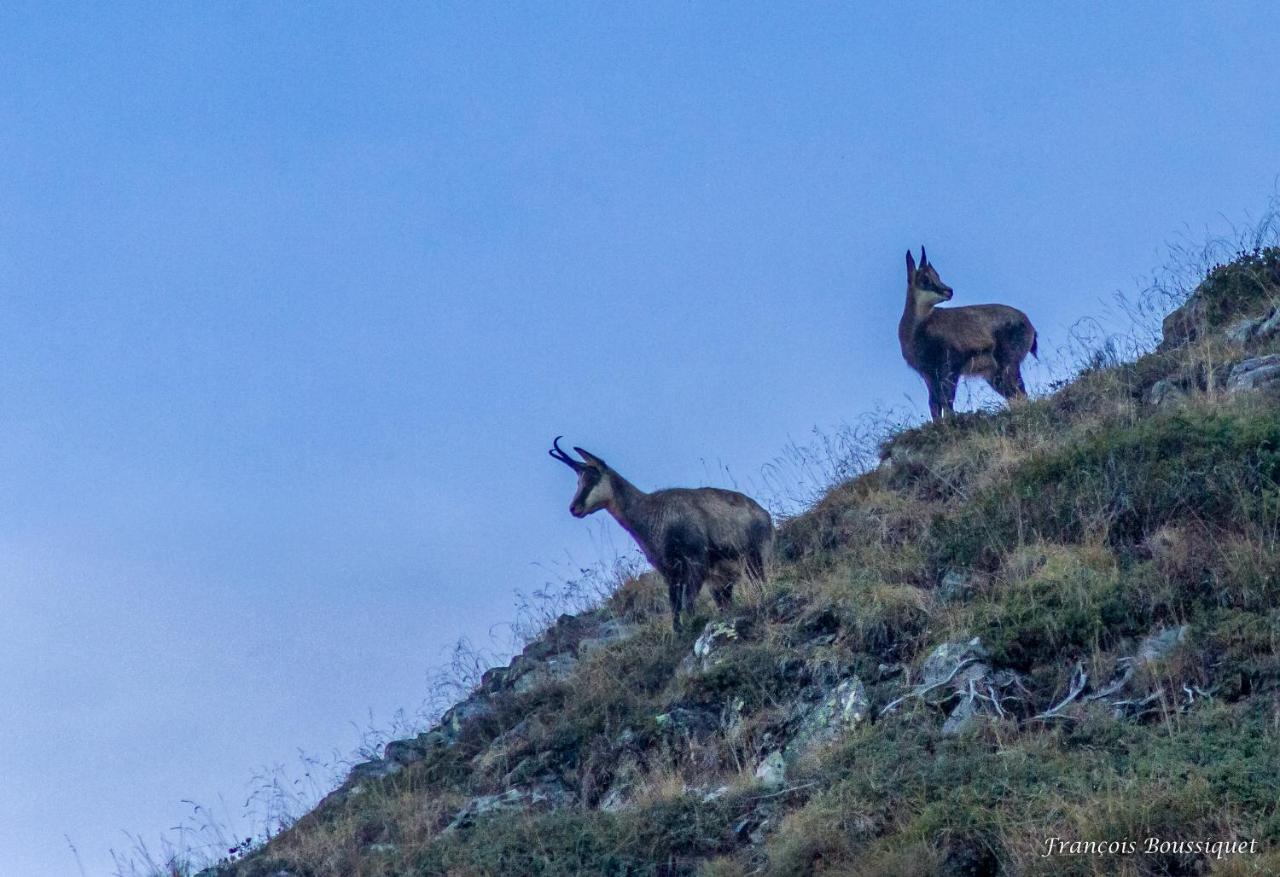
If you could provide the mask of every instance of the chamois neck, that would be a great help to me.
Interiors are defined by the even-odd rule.
[[[914,287],[908,287],[906,301],[902,320],[903,324],[915,325],[927,318],[937,303],[919,295]]]
[[[607,477],[610,479],[610,489],[611,497],[606,507],[610,514],[626,529],[634,535],[633,527],[640,523],[639,519],[642,514],[648,494],[636,487],[616,472],[610,471]]]
[[[922,303],[915,294],[914,288],[908,287],[905,306],[899,325],[899,338],[901,351],[910,365],[915,366],[914,337],[918,326],[931,310],[931,306],[922,307]]]

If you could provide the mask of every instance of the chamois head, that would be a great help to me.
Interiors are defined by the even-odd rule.
[[[579,447],[572,448],[583,458],[581,462],[574,459],[561,449],[558,443],[562,436],[558,436],[553,442],[553,447],[548,454],[573,469],[578,477],[577,487],[569,508],[570,513],[575,517],[581,518],[607,506],[613,497],[613,488],[610,469],[604,461]]]
[[[908,290],[918,304],[928,307],[952,299],[954,289],[942,282],[933,266],[928,263],[925,249],[922,244],[920,262],[918,267],[911,252],[906,252]]]

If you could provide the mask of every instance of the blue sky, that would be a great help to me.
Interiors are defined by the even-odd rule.
[[[1163,262],[1166,242],[1263,209],[1280,173],[1280,67],[1271,62],[1280,13],[1274,4],[943,5],[865,4],[28,4],[0,10],[0,704],[0,863],[28,877],[77,873],[69,837],[91,875],[109,873],[108,848],[128,848],[123,830],[154,839],[189,813],[185,798],[238,810],[256,768],[355,746],[359,727],[422,703],[430,670],[460,635],[480,643],[513,614],[514,593],[546,582],[550,563],[591,563],[612,530],[569,518],[570,476],[543,453],[556,433],[599,453],[642,487],[708,483],[728,469],[747,481],[790,440],[886,404],[925,414],[923,386],[896,351],[905,248],[924,242],[959,304],[1003,299],[1030,312],[1050,353],[1065,344],[1069,327]]]

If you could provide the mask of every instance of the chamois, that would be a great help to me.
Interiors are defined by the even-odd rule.
[[[733,586],[741,571],[761,583],[775,530],[769,513],[752,499],[740,493],[716,488],[673,488],[646,493],[635,487],[599,458],[577,446],[573,448],[583,461],[575,460],[560,448],[558,436],[548,454],[577,472],[578,484],[568,511],[578,519],[604,508],[633,537],[647,559],[667,583],[674,631],[681,630],[681,613],[691,609],[705,581],[710,581],[712,597],[722,611],[731,603]]]
[[[1026,314],[1015,308],[997,303],[949,308],[935,308],[938,303],[952,299],[954,289],[942,282],[922,247],[919,267],[909,250],[906,254],[907,280],[906,304],[899,325],[899,337],[902,354],[907,363],[923,377],[928,388],[930,413],[934,420],[954,415],[953,405],[960,376],[983,377],[993,389],[1007,400],[1026,395],[1020,367],[1028,352],[1037,356],[1037,333]]]

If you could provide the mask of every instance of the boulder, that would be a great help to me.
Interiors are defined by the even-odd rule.
[[[445,734],[438,730],[422,733],[413,738],[389,741],[384,747],[383,760],[406,766],[422,760],[434,749],[448,745],[448,740]]]
[[[1254,331],[1253,336],[1259,339],[1266,339],[1271,337],[1280,331],[1280,308],[1275,308],[1265,317],[1259,322]]]
[[[1232,393],[1270,387],[1280,380],[1280,354],[1272,354],[1244,360],[1232,366],[1227,381],[1227,392]]]
[[[950,603],[964,600],[973,593],[973,579],[970,574],[961,570],[949,569],[943,575],[938,588],[937,595],[939,600],[944,603]]]
[[[616,619],[607,619],[589,635],[580,640],[577,644],[577,654],[580,659],[604,648],[626,640],[633,636],[638,629],[637,625],[625,623]]]
[[[725,649],[733,643],[739,641],[745,634],[746,622],[742,619],[734,618],[708,622],[694,644],[691,654],[682,661],[679,670],[684,676],[707,672],[722,661]]]
[[[629,807],[633,799],[636,785],[641,775],[641,767],[637,756],[631,752],[624,752],[619,758],[613,772],[609,787],[601,797],[597,808],[606,812],[616,813]]]
[[[976,728],[981,720],[981,713],[977,701],[972,698],[965,697],[947,717],[943,724],[941,731],[944,736],[955,736],[964,734]]]
[[[1160,379],[1147,389],[1143,396],[1143,400],[1146,404],[1157,407],[1179,404],[1187,399],[1187,393],[1181,385],[1169,379]]]
[[[786,781],[786,761],[782,751],[774,750],[766,755],[760,762],[755,771],[755,777],[765,788],[780,788],[784,786]]]
[[[532,786],[520,788],[510,788],[501,793],[479,796],[472,799],[457,812],[444,832],[450,832],[471,826],[478,818],[504,812],[534,810],[554,810],[568,806],[572,801],[572,794],[557,777],[545,776]]]
[[[940,693],[944,696],[948,693],[945,688],[955,689],[966,687],[970,680],[978,681],[991,673],[991,667],[987,664],[988,654],[980,639],[976,637],[966,642],[944,643],[934,648],[923,664],[921,687],[943,689]]]
[[[912,692],[927,702],[943,708],[956,700],[942,726],[942,734],[949,736],[968,733],[989,716],[1004,715],[998,702],[1021,683],[1018,674],[1008,669],[994,670],[988,661],[989,656],[978,637],[965,642],[944,643],[935,648],[926,659],[922,669],[922,681]]]
[[[864,684],[856,677],[850,677],[839,684],[822,699],[804,712],[799,725],[784,750],[785,759],[790,763],[814,748],[837,739],[842,733],[862,723],[869,716],[871,705]]]
[[[403,764],[385,759],[374,759],[369,761],[354,765],[350,770],[347,781],[350,784],[357,784],[367,780],[376,780],[396,775],[403,770]],[[353,788],[353,793],[357,790]]]
[[[1232,324],[1224,330],[1224,335],[1229,342],[1242,346],[1248,343],[1256,334],[1263,321],[1259,319],[1243,319]]]
[[[682,740],[687,739],[704,739],[718,730],[720,726],[719,713],[712,713],[707,710],[677,706],[655,717],[655,723],[660,734],[666,737]]]
[[[517,694],[528,693],[539,687],[568,678],[578,661],[577,657],[567,652],[547,656],[541,660],[526,664],[526,670],[515,677],[510,689]]]

